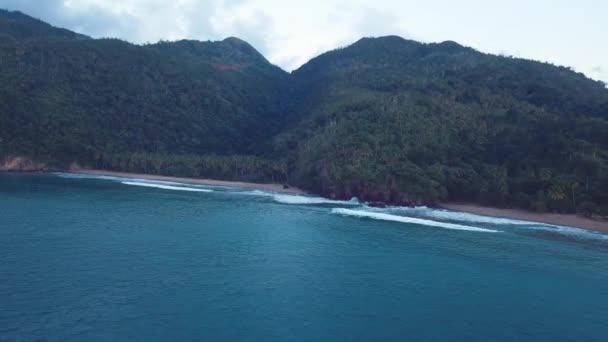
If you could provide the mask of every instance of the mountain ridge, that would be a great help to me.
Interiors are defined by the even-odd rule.
[[[65,38],[80,39],[91,39],[90,37],[66,29],[53,26],[39,19],[30,16],[20,11],[11,11],[0,9],[0,32],[10,32],[17,35],[21,38],[27,38],[38,37],[44,33],[45,36],[56,36]],[[24,21],[30,22],[28,26],[20,25]]]
[[[346,47],[321,54],[290,73],[274,65],[248,43],[233,36],[217,42],[186,40],[139,45],[113,39],[84,39],[38,21],[0,12],[0,35],[13,37],[0,42],[0,157],[22,155],[47,165],[64,166],[74,162],[93,168],[172,175],[290,183],[329,197],[347,199],[355,196],[364,200],[406,205],[430,205],[447,199],[544,211],[580,212],[590,215],[608,213],[608,91],[603,84],[563,66],[486,54],[454,42],[422,43],[395,36],[363,38]]]
[[[212,40],[182,39],[171,41],[160,40],[155,43],[143,43],[139,44],[116,38],[105,37],[99,38],[92,38],[83,34],[71,31],[68,29],[56,27],[49,24],[38,18],[29,15],[18,10],[10,10],[0,8],[0,17],[26,18],[28,20],[40,23],[47,27],[50,27],[61,32],[65,32],[69,35],[75,35],[83,39],[101,40],[108,39],[115,39],[137,46],[155,45],[165,43],[175,43],[183,41],[199,43],[216,43],[237,42],[244,43],[251,48],[265,60],[279,68],[287,73],[292,73],[318,57],[327,53],[349,47],[366,40],[379,40],[396,39],[422,45],[433,46],[438,46],[449,50],[461,48],[497,57],[506,57],[499,54],[494,54],[480,51],[470,47],[451,40],[447,40],[439,42],[422,42],[405,38],[397,35],[373,36],[363,37],[356,41],[344,47],[326,51],[316,56],[314,56],[302,65],[290,71],[270,62],[253,46],[239,37],[231,36],[218,40]],[[572,67],[557,64],[547,61],[543,61],[520,57],[509,56],[505,58],[529,61],[554,66],[560,68],[564,68],[583,76],[588,79],[608,87],[608,83],[600,80],[593,79],[582,72],[575,71]]]

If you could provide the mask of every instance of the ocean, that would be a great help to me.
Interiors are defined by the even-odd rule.
[[[99,176],[66,174],[0,174],[0,341],[460,341],[608,341],[608,235],[579,229],[425,208],[370,208],[356,200],[340,201],[251,190]]]

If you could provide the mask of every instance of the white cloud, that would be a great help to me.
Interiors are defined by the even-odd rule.
[[[603,80],[608,83],[608,69],[603,68],[600,66],[596,66],[592,68],[588,74],[592,77],[599,80]]]

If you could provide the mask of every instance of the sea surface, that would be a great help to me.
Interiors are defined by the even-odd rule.
[[[585,230],[424,208],[396,208],[374,209],[356,201],[338,201],[233,188],[195,186],[177,183],[67,174],[0,174],[0,341],[484,341],[608,341],[608,236]]]

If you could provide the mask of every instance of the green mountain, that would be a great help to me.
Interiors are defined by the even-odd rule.
[[[484,54],[453,42],[424,44],[396,37],[364,38],[350,46],[318,56],[290,74],[273,65],[247,43],[234,37],[218,42],[178,41],[139,46],[112,39],[92,39],[49,25],[16,12],[0,11],[0,156],[22,156],[59,168],[74,162],[90,167],[127,171],[246,180],[287,182],[327,196],[404,204],[431,204],[448,200],[527,209],[608,215],[608,91],[605,86],[569,69],[533,61]]]
[[[100,153],[111,154],[132,152],[185,153],[217,153],[226,154],[253,153],[257,144],[277,132],[285,119],[279,98],[289,75],[270,63],[246,42],[233,38],[218,42],[183,41],[140,46],[114,39],[82,39],[79,35],[69,34],[30,18],[10,12],[0,12],[0,27],[9,27],[0,43],[0,135],[3,139],[2,152],[30,155],[37,158],[61,161],[80,160],[89,162],[101,159]]]
[[[5,40],[22,40],[39,38],[44,37],[48,39],[54,38],[77,39],[90,39],[89,37],[61,28],[54,27],[40,20],[28,16],[18,11],[11,12],[0,9],[0,39]]]
[[[321,193],[344,198],[357,196],[376,201],[410,204],[427,203],[439,200],[468,201],[501,206],[514,206],[538,210],[581,211],[605,210],[608,203],[608,91],[602,83],[593,81],[566,68],[526,60],[500,57],[481,53],[454,43],[423,44],[394,36],[373,39],[365,38],[346,48],[323,54],[293,72],[294,84],[300,97],[294,109],[301,119],[274,139],[281,154],[290,154],[294,180]]]

